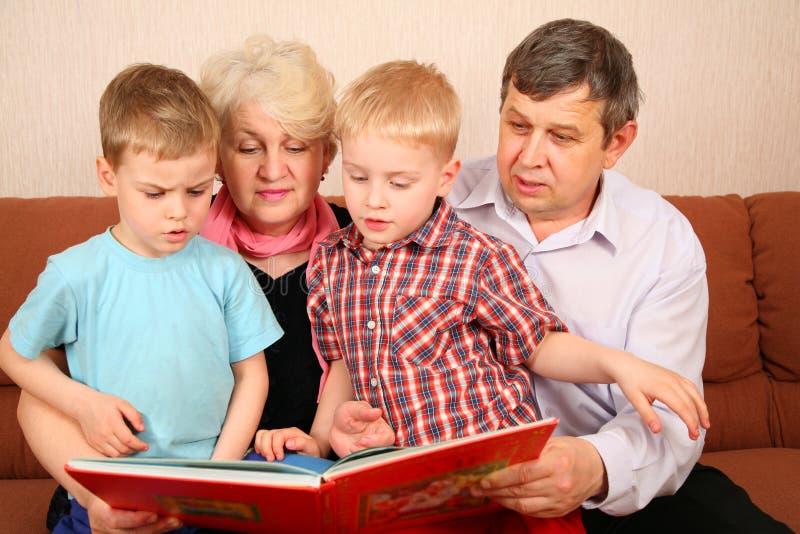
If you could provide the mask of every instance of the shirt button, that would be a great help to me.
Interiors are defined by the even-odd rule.
[[[378,381],[377,378],[374,378],[370,379],[370,384],[372,387],[376,387],[378,385]]]
[[[376,265],[373,265],[371,268],[371,272],[374,274],[376,274],[380,273],[380,267]]]
[[[376,326],[376,322],[372,320],[371,320],[367,322],[367,328],[371,330],[373,330]]]

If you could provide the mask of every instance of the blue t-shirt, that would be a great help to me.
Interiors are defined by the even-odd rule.
[[[11,345],[25,358],[34,359],[44,350],[64,344],[72,378],[93,388],[125,399],[143,414],[145,430],[138,436],[151,447],[141,456],[209,459],[222,428],[234,383],[230,364],[249,357],[275,342],[283,333],[250,270],[238,254],[198,236],[193,239],[180,252],[161,258],[145,258],[126,249],[107,231],[48,259],[37,285],[9,323]]]

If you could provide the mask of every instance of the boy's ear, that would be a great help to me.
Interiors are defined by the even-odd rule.
[[[116,182],[116,177],[113,168],[106,158],[102,157],[96,157],[96,170],[99,183],[102,190],[107,196],[115,197],[117,193]]]
[[[437,192],[437,196],[441,197],[445,197],[450,191],[460,170],[461,164],[460,160],[454,158],[443,166],[440,177],[440,183]]]

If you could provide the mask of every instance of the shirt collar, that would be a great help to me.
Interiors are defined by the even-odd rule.
[[[457,203],[458,207],[466,209],[473,208],[489,204],[502,205],[510,206],[510,202],[506,197],[501,185],[495,161],[489,171],[484,173],[477,185],[469,193],[464,199]]]
[[[580,223],[580,230],[577,236],[578,242],[589,241],[596,233],[604,237],[615,250],[618,248],[620,232],[617,214],[614,204],[613,196],[609,190],[608,175],[611,171],[604,170],[600,182],[600,190],[589,216]],[[462,201],[458,203],[458,207],[466,209],[487,205],[493,205],[496,213],[503,219],[508,220],[514,212],[518,211],[512,200],[505,193],[501,185],[495,161],[491,169],[484,173],[477,185]]]
[[[615,208],[613,196],[609,189],[608,171],[603,170],[599,186],[599,192],[589,215],[583,222],[581,234],[585,236],[587,239],[592,237],[595,232],[603,236],[615,250],[618,248],[620,232],[617,211]]]
[[[436,200],[433,213],[423,226],[403,239],[390,244],[385,248],[396,249],[405,246],[412,242],[422,247],[435,248],[444,246],[450,241],[454,226],[458,220],[452,208],[442,197]],[[351,224],[347,229],[334,235],[336,242],[340,242],[349,249],[354,250],[361,248],[363,240],[363,235],[357,228],[355,224]]]

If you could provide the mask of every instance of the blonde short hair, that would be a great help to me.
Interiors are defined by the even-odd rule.
[[[398,60],[381,64],[371,68],[351,83],[345,90],[340,100],[335,120],[334,130],[339,138],[356,136],[366,133],[398,141],[431,146],[436,154],[444,159],[452,157],[457,143],[460,125],[461,107],[459,99],[454,89],[443,74],[432,64],[426,65],[413,61],[402,61]]]
[[[213,109],[208,100],[195,83],[181,71],[158,65],[146,64],[134,64],[121,71],[107,86],[100,100],[99,115],[102,148],[104,156],[113,167],[119,165],[122,154],[127,148],[136,153],[147,151],[159,159],[174,159],[193,154],[202,149],[217,151],[220,135],[220,127]]]
[[[246,38],[243,48],[219,53],[207,59],[201,70],[200,86],[209,98],[223,127],[231,114],[244,104],[255,101],[291,136],[306,142],[321,139],[328,142],[330,159],[336,154],[336,143],[332,131],[336,104],[334,98],[334,79],[331,73],[320,65],[313,50],[304,43],[293,41],[277,42],[265,35],[256,35]]]

